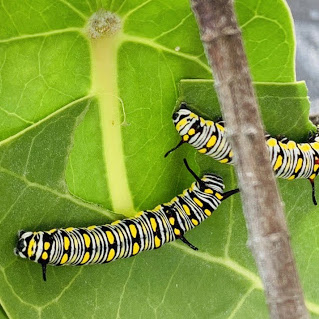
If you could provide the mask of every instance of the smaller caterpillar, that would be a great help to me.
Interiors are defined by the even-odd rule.
[[[312,199],[314,204],[317,205],[314,180],[319,172],[319,134],[312,135],[307,143],[297,143],[286,138],[279,139],[266,134],[265,138],[275,176],[281,178],[290,180],[302,178],[306,178],[310,181],[312,189]],[[214,122],[203,118],[197,115],[187,108],[187,104],[183,102],[178,111],[173,114],[173,121],[176,129],[182,138],[178,145],[166,153],[165,157],[184,143],[188,143],[198,150],[200,153],[205,154],[217,160],[222,163],[233,164],[233,153],[225,135],[225,129],[223,121]]]
[[[53,229],[49,231],[28,232],[18,231],[18,242],[14,252],[18,256],[31,260],[42,265],[43,280],[46,281],[46,269],[47,265],[59,266],[64,265],[82,265],[108,263],[116,259],[132,257],[143,251],[160,248],[164,244],[179,239],[193,249],[198,249],[186,240],[184,234],[195,227],[212,214],[222,201],[240,190],[236,189],[223,193],[224,186],[222,178],[212,174],[206,174],[200,179],[190,168],[184,158],[185,166],[196,180],[189,189],[184,190],[183,194],[173,198],[170,202],[160,205],[151,210],[139,212],[135,217],[116,221],[110,224],[80,228]]]

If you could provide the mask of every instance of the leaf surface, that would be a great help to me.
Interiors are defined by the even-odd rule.
[[[193,169],[214,171],[223,176],[227,189],[235,188],[236,182],[232,169],[197,154],[193,149],[185,147],[164,160],[163,154],[179,140],[170,118],[177,98],[186,99],[210,116],[219,115],[219,107],[214,96],[207,95],[211,82],[188,83],[183,81],[178,91],[178,83],[182,78],[207,79],[211,77],[195,23],[187,2],[180,0],[171,3],[159,0],[70,1],[2,1],[0,9],[0,107],[0,192],[5,195],[0,197],[0,301],[8,318],[91,318],[95,317],[124,318],[265,318],[267,314],[261,283],[246,243],[246,231],[238,194],[223,204],[210,219],[187,235],[188,239],[201,249],[197,253],[177,241],[156,251],[146,252],[136,257],[104,265],[81,267],[49,267],[47,283],[42,282],[40,265],[13,256],[17,230],[22,229],[35,230],[106,223],[123,216],[130,216],[140,209],[149,209],[169,200],[191,184],[192,178],[183,166],[182,158],[187,157]],[[242,26],[249,61],[255,82],[291,82],[295,80],[293,31],[289,13],[282,1],[238,1],[236,5],[239,20]],[[319,317],[317,272],[316,229],[316,213],[310,199],[309,185],[304,181],[280,182],[287,209],[293,242],[309,308],[315,319]],[[255,83],[269,133],[288,135],[301,140],[312,127],[307,120],[308,104],[304,85],[299,83]],[[88,18],[102,7],[118,14],[122,21],[122,30],[115,39],[106,43],[107,58],[99,58],[100,48],[86,36],[86,25]],[[104,67],[111,67],[110,73],[99,72]],[[287,105],[294,116],[287,117]]]
[[[3,319],[7,319],[8,318],[6,314],[6,313],[2,307],[0,307],[0,318]]]

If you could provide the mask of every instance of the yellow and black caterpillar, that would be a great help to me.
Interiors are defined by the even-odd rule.
[[[271,163],[276,177],[284,178],[290,180],[301,178],[305,178],[310,181],[312,188],[312,198],[315,205],[317,205],[315,195],[314,178],[318,175],[319,161],[319,136],[318,133],[309,138],[308,143],[297,143],[286,138],[278,139],[266,134],[265,137],[270,156]],[[173,114],[173,121],[176,128],[182,139],[178,145],[165,154],[165,157],[184,143],[190,144],[201,153],[208,155],[222,163],[233,164],[233,153],[225,135],[224,121],[215,122],[206,120],[189,110],[186,103],[182,103],[180,109]]]
[[[233,194],[238,192],[238,189],[223,193],[224,186],[222,178],[212,174],[206,174],[200,179],[189,167],[185,159],[185,166],[196,179],[190,188],[185,190],[182,194],[174,198],[170,202],[158,206],[153,209],[140,212],[135,217],[116,221],[110,224],[80,228],[53,229],[49,231],[27,232],[21,230],[18,234],[18,241],[17,246],[14,250],[15,254],[23,258],[27,258],[42,265],[43,279],[46,280],[46,265],[82,265],[108,263],[116,259],[125,258],[137,255],[141,251],[160,248],[165,243],[180,239],[193,249],[198,250],[184,238],[184,234],[205,220],[220,205],[221,201]]]

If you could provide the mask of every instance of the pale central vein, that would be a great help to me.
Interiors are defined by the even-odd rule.
[[[113,210],[126,216],[135,214],[134,206],[129,186],[126,169],[121,128],[120,98],[118,91],[117,57],[119,44],[117,35],[112,37],[104,37],[91,40],[93,72],[92,77],[93,81],[92,90],[99,100],[100,120],[102,132],[103,148],[103,154],[108,184],[108,188],[111,196]]]

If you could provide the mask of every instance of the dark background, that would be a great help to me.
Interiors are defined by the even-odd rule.
[[[319,116],[319,0],[286,0],[292,12],[295,23],[295,31],[297,43],[296,60],[296,72],[297,80],[305,80],[308,87],[308,93],[311,104],[311,109],[310,114]]]

